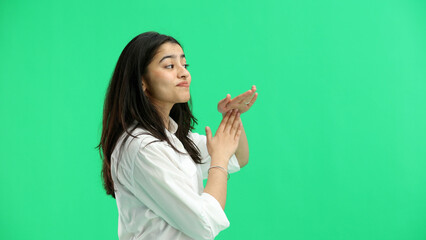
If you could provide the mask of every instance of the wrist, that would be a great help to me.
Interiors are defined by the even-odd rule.
[[[228,158],[224,156],[214,155],[215,156],[211,156],[211,165],[209,166],[219,166],[223,167],[227,169],[228,164],[230,157]]]
[[[225,116],[227,112],[218,112],[222,114],[222,117],[226,117]],[[238,114],[239,112],[241,116],[243,113],[239,110],[238,109]],[[232,109],[231,108],[231,110],[232,110]],[[230,111],[230,110],[229,109],[229,111]]]
[[[211,169],[216,169],[224,172],[227,177],[227,181],[228,179],[229,181],[230,175],[227,169],[217,165],[213,166],[213,164],[208,170],[208,174],[209,174]]]

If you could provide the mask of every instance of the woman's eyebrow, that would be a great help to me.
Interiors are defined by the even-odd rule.
[[[169,58],[176,58],[176,55],[166,55],[168,56],[164,56],[159,62],[160,64],[164,59]],[[185,58],[185,54],[182,54],[180,57],[181,59],[184,58]]]

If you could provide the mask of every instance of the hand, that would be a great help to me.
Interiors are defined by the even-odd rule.
[[[249,110],[256,100],[257,98],[258,93],[254,93],[256,92],[256,87],[254,84],[251,89],[244,93],[239,95],[233,99],[231,101],[231,97],[230,94],[227,94],[227,97],[218,102],[218,111],[224,115],[226,113],[230,110],[233,109],[238,109],[239,113],[243,113]]]
[[[208,151],[212,159],[226,159],[227,162],[222,164],[228,165],[229,158],[235,153],[239,143],[239,139],[242,131],[242,123],[240,119],[240,114],[237,110],[233,110],[228,112],[222,120],[216,133],[214,137],[212,137],[212,133],[210,128],[206,126],[207,145]]]

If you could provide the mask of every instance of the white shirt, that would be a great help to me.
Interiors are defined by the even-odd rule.
[[[207,176],[211,161],[206,144],[206,136],[195,133],[189,132],[189,136],[199,148],[203,164],[195,164],[190,156],[177,153],[164,141],[147,144],[158,139],[148,135],[140,135],[135,138],[129,136],[122,149],[119,148],[127,132],[121,136],[111,156],[111,170],[119,216],[118,225],[119,240],[136,239],[181,240],[194,239],[214,239],[223,230],[227,228],[230,224],[219,202],[210,194],[203,192],[203,181]],[[178,126],[174,120],[169,117],[170,121],[169,128],[166,133],[174,146],[183,153],[187,153],[181,142],[175,135]],[[234,154],[229,160],[228,171],[232,173],[241,169]],[[148,131],[138,128],[131,132],[134,136]]]

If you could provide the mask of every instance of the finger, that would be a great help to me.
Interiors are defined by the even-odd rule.
[[[252,95],[253,97],[253,95],[257,90],[256,86],[254,84],[251,89]]]
[[[229,132],[229,125],[232,125],[233,120],[237,110],[235,109],[233,109],[229,111],[229,115],[227,121],[224,125],[224,130],[222,131],[226,132]]]
[[[233,99],[232,98],[233,103],[235,101],[238,101],[236,102],[242,101],[240,100],[250,95],[250,91],[252,90],[249,90],[239,95]]]
[[[231,98],[230,94],[226,94],[228,95],[223,99],[219,101],[218,105],[222,105],[228,103],[229,102]]]
[[[254,97],[255,96],[258,94],[253,92],[254,93],[241,101],[240,102],[239,104],[242,105],[248,105]]]
[[[228,108],[229,104],[231,101],[231,95],[229,94],[226,95],[228,96],[224,99],[226,99],[225,103],[226,105],[225,104],[225,109]]]
[[[218,104],[223,104],[226,100],[227,102],[227,98],[223,98],[225,99],[220,100]]]
[[[240,120],[240,123],[236,132],[234,140],[238,142],[240,138],[242,131],[242,126],[243,128],[242,123]]]
[[[238,108],[238,105],[240,105],[242,100],[244,100],[244,95],[245,94],[247,94],[247,92],[236,97],[228,102],[226,106],[227,109]],[[246,97],[249,96],[251,95],[247,95]]]
[[[231,110],[230,112],[229,110],[223,118],[221,122],[217,131],[218,132],[223,132],[225,128],[227,122],[230,114],[231,114]]]
[[[237,131],[240,124],[241,124],[240,113],[238,112],[233,123],[232,128],[230,133],[232,134],[230,135],[235,135],[235,134]]]
[[[228,121],[224,130],[224,132],[229,133],[232,127],[232,125],[234,122],[236,116],[238,112],[238,110],[233,108],[232,113],[229,117]]]
[[[221,109],[225,109],[226,107],[227,102],[228,104],[228,99],[226,96],[225,98],[219,101],[218,106],[218,110]]]
[[[244,102],[245,102],[249,101],[246,99],[251,99],[253,95],[254,92],[251,90],[248,91],[242,95],[242,98],[238,100],[239,105],[240,104]]]
[[[211,130],[208,126],[205,128],[206,134],[207,142],[211,142],[212,140],[212,135]]]
[[[247,102],[250,102],[253,97],[258,93],[255,93],[255,91],[250,90],[251,92],[251,94],[247,96],[246,97],[246,98],[240,101],[239,104],[247,104]]]
[[[251,107],[253,105],[257,98],[258,94],[257,92],[249,103],[248,106]]]

